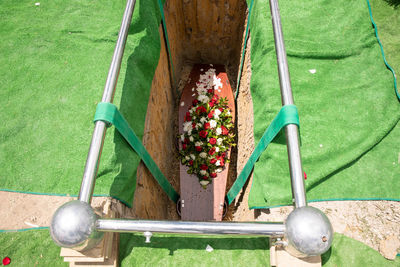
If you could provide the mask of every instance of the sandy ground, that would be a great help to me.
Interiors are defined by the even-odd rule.
[[[399,252],[400,242],[398,239],[400,236],[400,203],[391,201],[333,201],[313,203],[309,205],[321,209],[329,218],[335,231],[360,241],[382,253],[388,258],[393,257]],[[46,196],[5,192],[0,192],[0,229],[7,229],[9,230],[27,228],[49,226],[50,224],[52,215],[58,207],[64,203],[76,199],[71,197]],[[261,210],[255,213],[253,211],[241,212],[243,217],[239,220],[246,221],[283,221],[294,208],[289,206],[285,206],[266,210]],[[126,218],[135,218],[130,209],[126,208],[124,205],[113,199],[102,197],[95,197],[92,202],[93,207],[101,212],[104,206],[107,202],[111,202],[111,208],[117,211]],[[234,220],[238,219],[236,215]]]

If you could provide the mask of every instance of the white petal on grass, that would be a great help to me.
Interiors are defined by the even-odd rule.
[[[316,69],[310,69],[309,71],[311,74],[315,74],[316,73]]]

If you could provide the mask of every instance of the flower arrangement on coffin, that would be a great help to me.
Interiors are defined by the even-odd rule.
[[[230,109],[228,107],[228,102],[226,98],[221,98],[214,92],[218,89],[219,93],[222,86],[221,79],[216,77],[215,73],[215,69],[211,68],[204,73],[200,75],[200,79],[196,84],[197,98],[193,100],[192,104],[186,113],[183,125],[183,134],[180,135],[181,147],[180,153],[182,165],[183,164],[189,167],[187,173],[197,175],[202,186],[204,189],[224,168],[225,164],[230,161],[227,157],[229,148],[235,145],[233,130],[234,126]]]

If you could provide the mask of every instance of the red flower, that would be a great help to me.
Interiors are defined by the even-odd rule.
[[[224,151],[221,155],[222,158],[225,158],[226,157],[226,153]]]
[[[195,146],[196,151],[201,152],[199,151],[203,151],[202,150],[201,146]]]
[[[205,164],[202,164],[200,167],[201,170],[207,170],[208,168],[209,167]]]
[[[203,138],[206,138],[208,134],[208,132],[203,130],[204,131],[201,131],[199,132],[199,136]]]
[[[191,160],[187,163],[189,163],[189,165],[193,165],[193,160]]]
[[[307,180],[307,175],[304,171],[304,179]]]
[[[213,159],[210,160],[210,162],[211,164],[215,164],[217,160],[213,158]]]
[[[189,139],[187,138],[185,138],[183,143],[186,144],[190,143],[189,142]]]
[[[185,150],[186,150],[187,146],[184,142],[182,145],[182,149]]]
[[[210,138],[209,143],[213,145],[217,143],[215,142],[218,141],[214,138]]]
[[[195,99],[192,101],[192,105],[195,106],[200,102],[196,99]]]
[[[205,107],[204,106],[200,106],[196,108],[196,113],[198,114],[202,113],[206,113],[207,111]]]
[[[192,129],[194,129],[196,125],[196,123],[194,121],[192,124]]]
[[[213,178],[214,178],[218,175],[215,173],[210,173],[210,177]]]
[[[213,118],[214,112],[214,110],[213,110],[208,114],[208,118],[211,118],[209,119]]]
[[[191,121],[192,119],[189,112],[186,112],[185,119],[185,121]]]
[[[202,179],[207,180],[209,178],[207,176],[203,176]]]
[[[219,109],[221,113],[224,111],[223,108],[220,107]]]
[[[208,89],[207,92],[211,94],[212,94],[214,90],[212,89]]]
[[[2,261],[3,265],[7,265],[11,263],[11,259],[9,257],[5,257]]]
[[[212,107],[216,104],[215,103],[214,101],[210,101],[209,104],[210,107]]]
[[[204,129],[207,130],[210,128],[210,122],[209,124],[208,122],[204,124]]]
[[[209,155],[214,155],[215,153],[215,147],[213,147],[209,150],[208,154],[209,152]]]
[[[223,126],[221,126],[222,134],[224,135],[228,135],[228,133],[229,133],[227,128]]]
[[[218,156],[216,157],[220,162],[220,166],[224,166],[224,158],[222,156]]]

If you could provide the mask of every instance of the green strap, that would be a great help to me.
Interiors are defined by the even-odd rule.
[[[244,43],[241,59],[240,67],[239,72],[240,70],[236,90],[235,99],[237,99],[238,95],[241,78],[243,67],[244,60],[245,56],[245,52],[247,45],[248,38],[248,34],[250,26],[251,13],[253,5],[254,0],[251,0],[250,6],[249,9],[248,17],[247,21],[245,38]]]
[[[228,205],[232,203],[232,202],[241,190],[248,178],[256,162],[267,147],[270,143],[283,128],[284,127],[289,124],[295,124],[299,126],[299,119],[297,107],[294,105],[284,105],[281,109],[277,115],[264,133],[249,159],[241,172],[229,191],[226,197],[228,202]]]
[[[163,174],[148,152],[120,112],[119,111],[116,106],[111,103],[101,102],[97,105],[94,122],[101,120],[114,125],[120,133],[140,157],[148,169],[157,181],[161,187],[166,193],[172,201],[177,202],[179,198],[179,195],[174,189]]]
[[[158,4],[161,15],[162,20],[163,24],[163,28],[166,41],[168,52],[170,62],[171,66],[172,73],[174,82],[175,84],[175,74],[174,69],[171,52],[170,46],[167,29],[166,26],[165,14],[164,14],[162,1],[160,0],[158,0]]]

